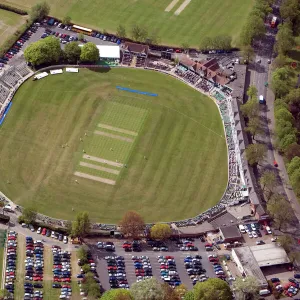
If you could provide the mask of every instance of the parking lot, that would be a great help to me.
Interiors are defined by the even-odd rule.
[[[181,282],[185,284],[190,290],[193,286],[191,278],[188,276],[187,271],[184,265],[184,260],[188,255],[195,256],[197,255],[202,256],[201,262],[202,264],[202,268],[206,270],[206,275],[209,277],[216,277],[212,264],[208,261],[208,256],[215,253],[211,251],[209,252],[205,251],[205,242],[201,242],[198,238],[193,242],[196,247],[198,247],[198,251],[180,251],[175,242],[167,241],[168,251],[153,251],[146,243],[142,243],[141,252],[126,252],[122,247],[124,241],[114,241],[115,248],[115,252],[107,252],[106,250],[97,248],[97,241],[105,241],[100,239],[94,239],[87,242],[94,258],[97,263],[97,271],[102,285],[105,290],[110,289],[109,278],[107,268],[107,263],[105,259],[106,256],[124,256],[126,276],[129,286],[138,280],[137,279],[134,261],[132,260],[132,256],[145,256],[149,258],[149,262],[152,268],[152,273],[157,279],[161,279],[160,268],[161,264],[158,260],[158,256],[173,256],[176,264],[176,268]]]

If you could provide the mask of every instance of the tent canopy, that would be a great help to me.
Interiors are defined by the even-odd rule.
[[[120,59],[120,47],[116,45],[111,45],[113,46],[107,45],[97,45],[97,47],[99,50],[100,54],[100,58],[105,58]]]

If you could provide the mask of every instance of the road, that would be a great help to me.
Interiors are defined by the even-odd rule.
[[[274,147],[275,143],[274,128],[275,130],[274,109],[274,105],[275,97],[270,87],[266,87],[264,83],[271,81],[271,71],[269,63],[268,65],[268,60],[272,60],[273,50],[277,29],[274,29],[267,25],[267,34],[259,41],[254,46],[256,54],[255,62],[249,65],[250,77],[249,83],[256,86],[259,95],[263,95],[266,100],[266,105],[261,107],[261,115],[262,127],[264,130],[264,134],[255,139],[267,145],[267,155],[262,167],[261,171],[268,169],[269,170],[273,170],[277,175],[279,183],[276,188],[276,192],[285,195],[290,203],[298,222],[300,223],[300,205],[295,194],[290,185],[283,158]],[[278,8],[281,1],[277,1],[277,4],[274,8],[274,12],[278,13]],[[274,168],[274,161],[278,162],[278,167]],[[258,61],[262,61],[259,64]]]

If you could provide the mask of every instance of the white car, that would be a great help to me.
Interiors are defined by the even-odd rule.
[[[259,237],[258,236],[256,232],[257,231],[252,231],[252,236],[255,238]]]
[[[67,244],[68,242],[68,237],[66,236],[64,236],[63,241],[64,244]]]
[[[42,228],[40,226],[37,231],[37,234],[41,234]]]
[[[275,238],[271,238],[271,240],[272,242],[276,242],[277,241],[277,237],[273,237]]]

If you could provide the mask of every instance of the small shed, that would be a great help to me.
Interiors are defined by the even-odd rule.
[[[219,229],[220,231],[221,238],[223,239],[224,243],[228,243],[238,241],[242,241],[243,239],[243,238],[237,226],[235,225],[231,225],[233,226],[223,227]]]

